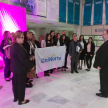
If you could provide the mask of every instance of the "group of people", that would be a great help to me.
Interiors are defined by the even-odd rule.
[[[64,46],[66,47],[66,51],[64,65],[63,67],[57,67],[58,70],[61,69],[61,71],[66,71],[67,67],[67,58],[69,54],[71,61],[71,73],[75,72],[78,73],[77,66],[80,70],[82,69],[83,61],[86,61],[87,65],[87,71],[90,71],[92,63],[93,55],[94,57],[95,45],[91,37],[89,38],[88,42],[85,41],[83,35],[81,35],[78,41],[77,35],[75,32],[72,37],[74,39],[70,40],[70,39],[67,35],[66,37],[66,32],[67,31],[63,30],[62,35],[58,33],[55,36],[55,31],[51,29],[50,33],[47,33],[46,36],[44,43],[38,43],[40,42],[36,40],[35,36],[32,32],[26,31],[24,32],[20,31],[16,31],[16,33],[9,34],[11,33],[9,31],[5,31],[4,34],[4,38],[1,43],[0,48],[0,50],[3,55],[4,62],[5,64],[4,73],[4,77],[6,81],[10,81],[12,78],[13,89],[14,98],[14,102],[19,101],[18,103],[19,105],[24,104],[29,102],[29,100],[26,100],[24,99],[25,95],[25,88],[27,87],[31,87],[33,86],[32,82],[33,80],[27,77],[27,73],[36,69],[35,50],[35,48],[49,47],[58,46]],[[52,74],[54,70],[55,69],[52,69],[44,71],[44,76],[50,76],[50,72]],[[11,79],[11,76],[10,78],[11,72],[13,72],[13,76]],[[38,76],[36,73],[36,78],[38,78]],[[8,48],[4,48],[7,46],[8,46]],[[81,61],[81,66],[80,63],[80,59]],[[11,37],[12,34],[12,39]]]

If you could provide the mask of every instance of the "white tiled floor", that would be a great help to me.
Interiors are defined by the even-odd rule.
[[[34,79],[34,82],[33,80],[34,87],[29,89],[30,88],[26,89],[26,98],[31,100],[30,103],[26,104],[27,105],[18,106],[18,104],[13,102],[13,98],[11,82],[5,82],[3,76],[3,72],[0,73],[0,85],[3,85],[3,87],[0,91],[0,108],[108,108],[108,99],[104,98],[97,97],[94,93],[99,92],[99,75],[98,70],[93,69],[89,72],[85,71],[85,69],[84,69],[77,74],[77,73],[72,74],[70,73],[70,69],[69,69],[65,72],[55,72],[49,77],[44,77],[42,72],[39,75],[40,79]]]

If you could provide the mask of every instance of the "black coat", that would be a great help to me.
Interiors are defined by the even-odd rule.
[[[84,49],[82,50],[84,50],[84,54],[87,53],[87,45],[88,45],[85,40],[83,41],[84,45]],[[82,41],[77,41],[80,42]]]
[[[90,54],[93,55],[94,55],[95,49],[95,44],[93,43],[91,43],[91,50]],[[85,49],[85,54],[87,54],[87,50],[88,42]]]
[[[60,46],[64,46],[65,44],[66,48],[66,52],[68,50],[67,45],[67,41],[66,39],[63,43],[63,39],[62,41],[61,39]]]
[[[35,40],[35,45],[36,43],[37,48],[41,48],[41,43],[40,45],[39,41]]]
[[[95,62],[94,63],[94,67],[97,68],[99,66],[101,69],[105,69],[103,68],[108,67],[108,39],[98,50],[96,53]]]
[[[30,69],[32,69],[34,65],[32,64],[34,63],[30,62],[29,58],[29,54],[28,53],[22,46],[17,43],[14,43],[11,48],[10,50],[11,60],[11,71],[15,74],[28,74],[26,73],[30,71]]]
[[[30,46],[28,42],[26,41],[24,41],[23,45],[22,43],[23,46],[30,55]]]

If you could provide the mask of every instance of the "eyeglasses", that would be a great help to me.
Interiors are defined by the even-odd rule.
[[[24,39],[24,37],[17,37],[20,38]]]

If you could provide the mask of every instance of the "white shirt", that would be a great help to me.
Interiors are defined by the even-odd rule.
[[[34,47],[31,41],[28,41],[28,42],[30,46],[30,52],[28,53],[32,54],[32,48]]]
[[[82,40],[80,43],[82,47],[83,50],[84,48],[84,44]]]
[[[60,46],[60,41],[58,39],[57,45]]]

